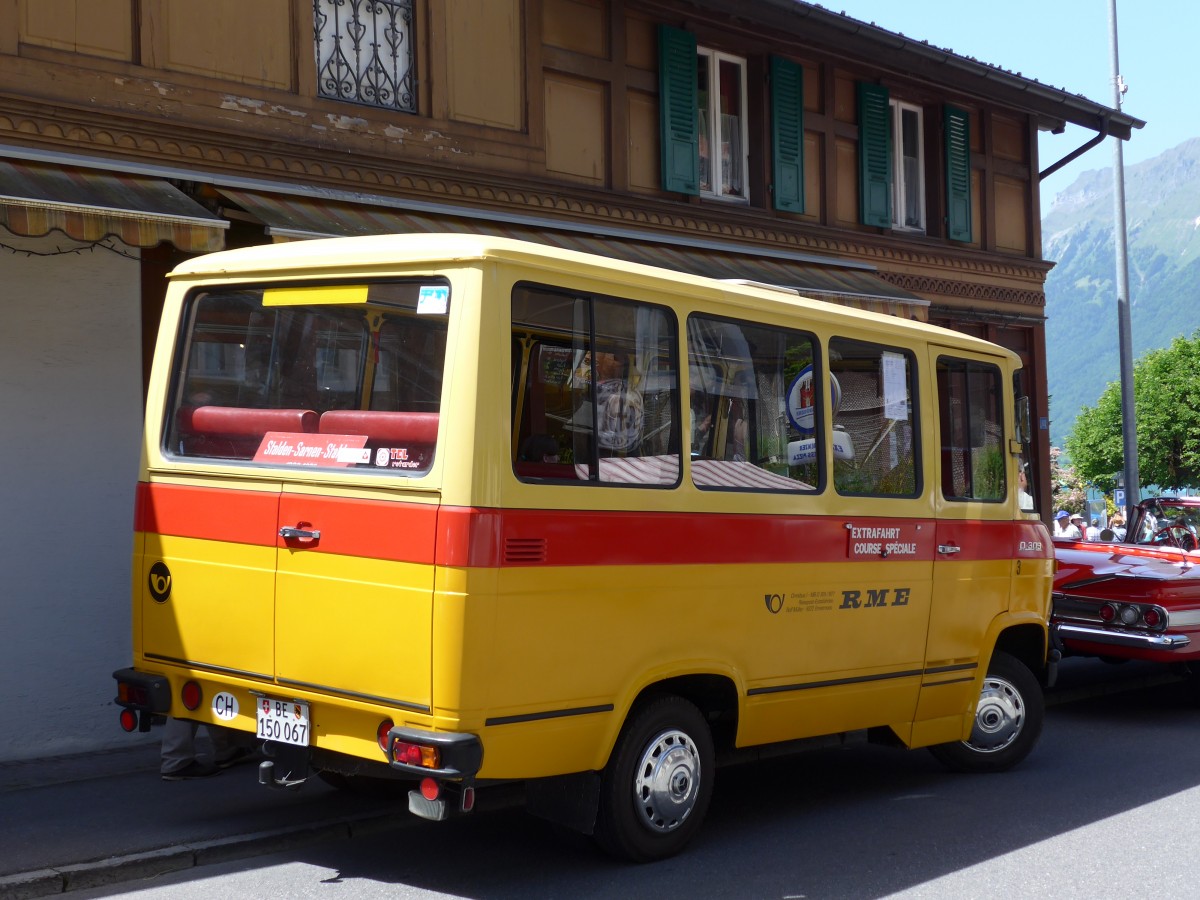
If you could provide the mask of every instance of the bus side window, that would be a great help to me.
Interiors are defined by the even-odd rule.
[[[941,448],[941,476],[942,492],[946,499],[1000,501],[1007,496],[1007,455],[1004,439],[1001,372],[997,367],[988,364],[942,356],[937,360],[938,414]]]
[[[823,395],[815,387],[819,381],[814,338],[802,332],[738,321],[695,315],[688,318],[689,425],[692,480],[701,489],[809,491],[819,488],[824,462],[820,424],[825,416]]]
[[[916,496],[922,491],[914,386],[915,364],[910,351],[847,338],[836,338],[830,341],[830,361],[833,413],[834,479],[837,492],[844,495],[882,496]]]
[[[667,310],[642,303],[605,297],[595,297],[542,286],[517,285],[512,298],[513,358],[513,472],[524,480],[562,479],[577,482],[672,486],[678,482],[680,467],[679,403],[675,321]]]

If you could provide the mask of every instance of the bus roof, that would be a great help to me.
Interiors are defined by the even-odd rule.
[[[430,266],[486,260],[505,261],[556,272],[571,272],[623,284],[654,282],[656,288],[676,293],[685,285],[692,296],[762,308],[776,305],[817,315],[856,319],[898,332],[918,333],[970,349],[1017,358],[1016,354],[982,339],[929,324],[882,313],[867,311],[804,295],[786,287],[721,280],[638,263],[622,261],[530,241],[483,235],[451,233],[407,233],[309,240],[260,245],[212,253],[186,260],[169,273],[174,279],[239,279],[244,277],[329,276],[339,272],[361,274],[419,264]]]

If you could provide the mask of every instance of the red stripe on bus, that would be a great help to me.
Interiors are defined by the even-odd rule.
[[[326,496],[163,485],[139,485],[138,529],[145,532],[278,547],[300,551],[469,568],[534,566],[735,564],[892,561],[981,560],[1039,557],[1054,552],[1048,539],[1043,549],[1018,551],[1018,541],[1032,542],[1045,533],[1040,523],[789,516],[704,513],[582,511],[467,508]],[[875,556],[851,553],[851,521],[855,529],[902,530],[901,541],[914,544],[910,550]],[[280,525],[320,532],[319,541],[287,539],[278,536]],[[951,543],[961,548],[951,557],[939,554],[936,546]]]
[[[274,545],[277,531],[279,493],[275,491],[249,491],[174,485],[138,483],[136,529],[142,532],[255,545]]]
[[[844,518],[702,513],[704,514],[541,510],[488,510],[443,508],[439,517],[438,563],[453,566],[525,566],[734,564],[835,561],[849,559],[850,534]],[[932,520],[855,519],[855,525],[868,527],[923,526],[916,540],[915,552],[890,559],[933,560],[935,549]]]

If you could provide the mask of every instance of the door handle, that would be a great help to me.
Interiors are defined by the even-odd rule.
[[[939,544],[937,548],[938,552],[942,554],[952,555],[961,552],[961,548],[953,545],[945,545]]]
[[[279,529],[279,536],[287,540],[309,540],[316,541],[320,539],[322,533],[318,530],[307,530],[296,527],[284,526]]]

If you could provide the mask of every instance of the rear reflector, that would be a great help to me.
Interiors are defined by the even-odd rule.
[[[181,700],[186,709],[193,711],[199,707],[202,701],[202,691],[198,683],[194,681],[188,681],[182,686],[181,693]]]

